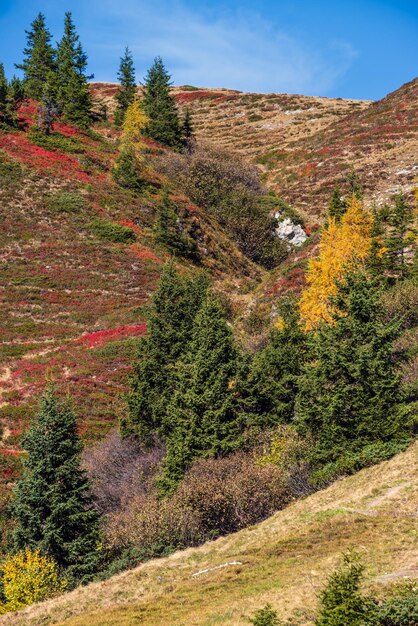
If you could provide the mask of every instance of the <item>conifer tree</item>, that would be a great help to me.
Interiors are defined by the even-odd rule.
[[[178,483],[193,460],[199,457],[222,456],[238,448],[241,443],[241,419],[238,411],[235,387],[240,368],[240,360],[231,330],[226,321],[223,309],[219,302],[210,294],[196,316],[191,342],[184,357],[178,365],[175,389],[167,410],[169,418],[168,431],[166,438],[167,454],[159,485],[162,493],[170,493]]]
[[[59,108],[57,102],[57,97],[56,93],[54,75],[50,73],[44,86],[41,103],[38,108],[38,115],[39,127],[46,135],[50,134],[53,128],[53,124],[59,113]]]
[[[194,319],[204,299],[208,284],[205,275],[201,274],[192,279],[183,279],[177,272],[172,262],[168,262],[164,267],[158,288],[154,295],[147,325],[148,335],[141,340],[137,360],[131,380],[131,388],[127,398],[128,416],[121,426],[123,434],[135,433],[143,443],[148,443],[155,437],[165,438],[166,429],[167,403],[173,388],[173,378],[176,363],[186,350],[191,338]]]
[[[411,230],[411,225],[413,214],[412,209],[406,201],[404,194],[401,193],[397,195],[394,208],[389,212],[389,232],[385,242],[388,250],[387,257],[387,268],[392,276],[403,279],[407,277],[408,273],[408,267],[405,257],[405,250],[408,244],[413,241],[414,235]]]
[[[197,247],[195,241],[184,229],[176,212],[176,206],[167,193],[164,193],[158,207],[158,211],[156,221],[154,227],[154,233],[156,241],[162,244],[175,254],[187,258],[193,259],[197,257]]]
[[[187,107],[185,111],[182,126],[182,140],[185,151],[189,154],[191,154],[195,151],[196,145],[196,141],[193,127],[192,123],[192,119],[190,109]]]
[[[22,63],[15,66],[24,71],[24,86],[27,97],[37,100],[41,99],[43,92],[43,88],[49,72],[55,70],[55,53],[51,43],[51,35],[45,24],[45,16],[40,12],[32,23],[30,31],[26,31],[27,39],[27,45],[24,51],[24,59]]]
[[[0,62],[0,111],[1,121],[5,122],[6,120],[8,100],[8,83],[5,74],[4,69],[4,65]]]
[[[57,50],[57,95],[58,103],[65,119],[83,128],[89,127],[91,121],[91,98],[87,83],[93,76],[86,76],[87,56],[83,50],[73,21],[71,12],[66,12],[64,22],[64,33]]]
[[[164,65],[161,57],[156,57],[152,66],[148,71],[144,85],[143,100],[142,100],[145,113],[149,116],[149,122],[145,129],[145,134],[156,141],[173,148],[181,148],[182,130],[180,125],[177,107],[174,99],[171,94],[171,78]]]
[[[322,323],[312,338],[311,359],[307,364],[300,379],[297,400],[297,423],[302,432],[309,432],[316,442],[314,460],[318,465],[335,461],[346,452],[357,452],[368,444],[402,439],[408,431],[408,412],[404,405],[400,378],[396,370],[393,342],[399,332],[397,322],[385,323],[381,318],[380,293],[363,272],[348,273],[339,285],[331,324]]]
[[[343,200],[340,187],[336,186],[333,191],[328,208],[328,213],[329,217],[334,218],[338,222],[340,222],[342,216],[347,209],[347,203]]]
[[[119,79],[120,87],[115,97],[117,104],[117,108],[115,112],[115,124],[118,126],[122,126],[128,106],[134,101],[136,90],[135,69],[134,67],[132,53],[127,46],[123,56],[120,60],[120,66],[117,74]]]
[[[298,316],[290,302],[279,323],[270,334],[267,344],[254,358],[250,368],[248,379],[244,384],[244,411],[249,414],[247,418],[248,422],[262,428],[270,428],[285,423],[289,423],[294,417],[295,403],[298,387],[298,379],[301,373],[302,366],[307,359],[307,337],[300,327]]]
[[[12,515],[16,524],[13,537],[13,544],[17,550],[25,548],[40,549],[41,553],[53,558],[60,568],[64,569],[66,577],[74,582],[86,582],[93,576],[98,564],[99,519],[91,504],[88,481],[80,466],[81,443],[77,434],[75,414],[68,406],[60,404],[50,390],[43,398],[38,418],[23,438],[22,444],[27,454],[23,462],[23,474],[16,487],[12,507]]]

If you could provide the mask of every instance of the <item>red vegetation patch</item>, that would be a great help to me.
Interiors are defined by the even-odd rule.
[[[87,343],[89,347],[95,347],[103,344],[110,340],[121,339],[130,336],[144,335],[146,332],[146,324],[131,326],[122,326],[118,328],[103,330],[85,334],[76,340],[75,343]]]
[[[131,249],[138,258],[145,260],[150,260],[160,264],[162,263],[162,260],[151,250],[140,244],[131,244]]]
[[[93,178],[103,180],[107,179],[104,174],[95,173],[94,176],[82,170],[79,162],[76,158],[56,152],[46,150],[30,142],[26,136],[22,134],[8,134],[0,133],[0,148],[4,149],[12,156],[16,158],[21,162],[43,173],[48,173],[68,179],[68,178],[75,179],[81,182],[91,182]]]

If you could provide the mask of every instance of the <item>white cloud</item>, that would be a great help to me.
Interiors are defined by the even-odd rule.
[[[152,58],[158,54],[162,56],[174,77],[176,84],[195,84],[201,86],[221,86],[249,91],[276,92],[296,92],[323,95],[329,92],[339,78],[347,71],[356,55],[349,43],[342,41],[331,41],[318,52],[260,17],[257,13],[241,12],[220,12],[191,9],[183,3],[169,0],[156,0],[152,2],[140,0],[127,0],[117,5],[114,0],[94,0],[89,5],[89,14],[92,8],[96,16],[93,27],[89,33],[90,44],[89,48],[92,65],[102,58],[96,77],[102,80],[115,80],[108,63],[111,57],[113,67],[117,66],[118,58],[125,43],[133,50],[138,66],[146,67]]]

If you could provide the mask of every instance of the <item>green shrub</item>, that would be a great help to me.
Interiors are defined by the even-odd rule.
[[[356,452],[348,451],[344,454],[335,462],[329,463],[312,473],[310,480],[312,486],[319,488],[344,475],[349,475],[354,473],[365,467],[368,467],[389,459],[406,449],[410,442],[409,438],[401,441],[378,442],[368,445]]]
[[[86,206],[86,200],[79,193],[73,192],[60,192],[53,194],[48,198],[47,205],[53,210],[59,213],[80,213]]]
[[[277,613],[269,603],[265,607],[258,610],[250,621],[254,626],[279,626],[280,623],[278,617]]]
[[[94,234],[102,239],[116,243],[131,243],[136,240],[135,234],[132,229],[116,223],[104,221],[96,218],[92,223],[92,229]]]
[[[396,586],[390,591],[381,603],[377,605],[371,623],[374,626],[416,626],[418,623],[418,585],[416,581],[408,581]]]
[[[48,135],[37,129],[33,128],[28,132],[28,137],[34,144],[51,151],[55,151],[73,154],[82,153],[86,150],[76,137],[67,137],[59,133],[52,133]]]

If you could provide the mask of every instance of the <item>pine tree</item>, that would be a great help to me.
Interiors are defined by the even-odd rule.
[[[408,267],[405,256],[405,248],[414,240],[414,235],[411,230],[411,225],[413,217],[413,213],[412,209],[407,202],[404,195],[401,193],[397,195],[394,208],[389,212],[389,232],[384,244],[388,247],[387,260],[387,268],[392,276],[402,279],[406,278],[408,274]]]
[[[164,438],[166,430],[167,403],[173,388],[173,377],[176,363],[186,350],[191,338],[194,319],[204,299],[208,284],[205,275],[201,274],[192,279],[183,279],[176,271],[173,263],[169,262],[164,267],[158,288],[154,295],[147,325],[148,335],[141,341],[137,360],[131,380],[131,388],[127,398],[128,412],[127,418],[122,424],[123,434],[135,433],[143,443],[148,443],[155,437]]]
[[[55,70],[55,53],[51,43],[51,35],[45,24],[45,16],[40,12],[31,25],[31,30],[26,31],[27,39],[27,46],[24,50],[24,59],[22,63],[15,66],[24,71],[24,86],[27,97],[37,100],[41,99],[43,92],[43,88],[49,72]]]
[[[16,485],[12,507],[12,515],[16,524],[13,537],[13,543],[16,550],[25,548],[38,549],[44,554],[53,558],[60,568],[65,569],[65,576],[74,582],[86,582],[91,578],[98,565],[99,519],[91,504],[88,481],[80,466],[81,443],[77,434],[75,415],[69,407],[58,402],[50,390],[43,398],[38,418],[23,438],[22,444],[27,454],[23,462],[23,475]]]
[[[404,439],[408,431],[408,410],[404,407],[400,377],[396,370],[393,342],[399,332],[397,322],[386,323],[381,319],[380,292],[362,272],[348,273],[338,285],[332,324],[322,323],[312,338],[311,357],[300,378],[296,412],[298,429],[311,434],[316,443],[313,461],[318,465],[335,461],[347,452],[358,452],[368,444]]]
[[[71,12],[66,12],[64,23],[64,34],[58,45],[57,54],[57,97],[60,108],[66,120],[83,128],[89,127],[91,121],[91,98],[87,82],[93,77],[85,74],[87,66],[87,56],[83,50],[73,22]]]
[[[195,151],[196,145],[196,141],[193,127],[192,123],[192,119],[190,109],[187,107],[185,110],[182,126],[182,140],[185,151],[189,154],[191,154]]]
[[[126,47],[123,57],[120,60],[120,66],[118,72],[118,77],[120,85],[120,88],[115,97],[117,104],[117,108],[115,112],[115,124],[120,127],[123,123],[128,106],[134,101],[136,90],[135,70],[131,51]]]
[[[290,305],[276,328],[271,332],[266,346],[255,356],[251,365],[248,378],[244,383],[244,410],[247,414],[248,423],[264,428],[270,428],[285,423],[289,423],[294,417],[296,396],[298,388],[298,379],[303,365],[307,358],[307,337],[300,327],[296,311]]]
[[[238,448],[241,443],[241,419],[238,411],[235,387],[240,368],[240,360],[231,330],[226,321],[223,309],[219,303],[213,296],[209,295],[196,317],[191,341],[187,351],[179,364],[175,387],[167,411],[169,417],[168,432],[166,438],[167,452],[163,472],[160,478],[159,485],[162,493],[170,493],[178,483],[193,460],[199,457],[222,456]]]
[[[165,68],[161,57],[156,57],[152,66],[148,71],[144,84],[143,101],[144,112],[149,116],[149,122],[145,129],[145,134],[152,139],[170,147],[179,149],[181,147],[182,133],[180,125],[177,107],[174,99],[171,94],[171,87],[170,76]]]
[[[335,186],[328,207],[328,213],[329,217],[334,218],[338,222],[340,222],[342,216],[347,209],[347,204],[341,195],[341,190],[339,186]]]

